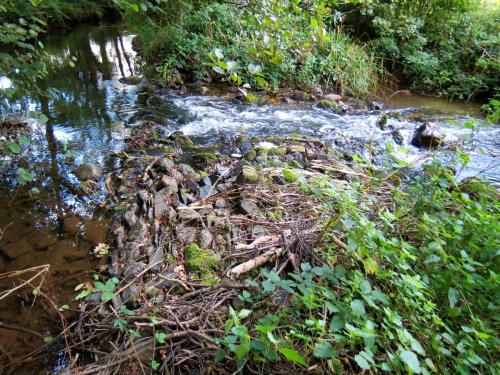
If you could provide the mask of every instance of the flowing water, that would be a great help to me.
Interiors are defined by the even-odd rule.
[[[33,110],[45,114],[49,121],[32,133],[32,143],[23,153],[20,163],[36,173],[36,185],[41,192],[39,196],[29,197],[26,188],[17,187],[12,170],[3,169],[0,188],[0,273],[47,264],[51,266],[45,281],[45,290],[58,306],[72,302],[75,286],[87,278],[100,264],[88,255],[93,246],[107,240],[109,217],[102,205],[104,193],[88,198],[75,195],[76,177],[70,172],[83,161],[97,164],[107,173],[114,173],[118,167],[111,152],[121,150],[132,123],[143,120],[153,121],[164,133],[180,130],[202,146],[212,146],[233,135],[240,134],[264,138],[269,135],[289,135],[294,133],[317,137],[335,146],[345,147],[371,144],[371,148],[362,147],[356,150],[362,154],[374,149],[383,150],[388,142],[394,144],[392,132],[398,130],[401,144],[408,152],[397,151],[401,157],[414,161],[426,152],[409,145],[417,122],[390,117],[385,131],[378,128],[381,111],[354,112],[342,115],[308,104],[247,105],[219,96],[203,96],[167,90],[144,90],[123,78],[136,75],[135,54],[132,48],[132,36],[118,26],[101,26],[81,29],[46,40],[47,51],[58,67],[38,85],[49,92],[48,96],[34,97],[24,102],[13,104],[13,109],[21,111]],[[38,296],[35,304],[31,288],[24,288],[22,292],[0,301],[0,347],[0,366],[21,353],[27,353],[42,344],[42,337],[54,334],[58,321],[58,314]],[[437,99],[397,96],[389,104],[388,109],[404,114],[416,113],[425,118],[456,122],[443,125],[447,132],[467,138],[472,131],[457,125],[467,123],[469,114],[477,117],[479,106],[453,103]],[[500,182],[500,126],[481,126],[473,132],[470,166],[460,172],[462,177],[479,174],[495,182]],[[14,285],[12,280],[0,280],[1,291]],[[70,318],[77,316],[77,311],[65,311]]]

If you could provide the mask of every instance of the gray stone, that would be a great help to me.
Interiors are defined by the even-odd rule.
[[[227,208],[228,206],[228,202],[223,198],[218,198],[215,202],[215,208],[221,209],[222,208]]]
[[[331,93],[324,95],[324,97],[322,97],[326,100],[336,102],[340,101],[342,98],[342,96],[337,94]]]
[[[170,206],[169,205],[166,211],[165,215],[169,221],[173,221],[177,219],[177,214],[174,208]]]
[[[164,252],[163,247],[158,247],[150,246],[147,251],[149,258],[149,262],[148,267],[149,267],[154,271],[159,271],[161,267],[160,268],[162,259],[163,261]]]
[[[213,236],[211,232],[207,229],[203,229],[200,234],[200,247],[203,249],[209,249],[213,239]]]
[[[181,225],[176,228],[176,235],[178,240],[182,242],[186,245],[193,243],[196,241],[197,233],[198,232],[196,228],[192,227],[186,227],[182,225]]]
[[[73,171],[73,172],[80,181],[91,180],[98,180],[101,176],[102,173],[100,168],[97,165],[89,163],[83,163],[77,168]]]
[[[456,137],[451,136],[447,135],[438,122],[426,122],[418,127],[415,132],[412,140],[412,144],[417,147],[425,148],[442,146],[457,141]]]
[[[167,195],[171,195],[177,193],[178,189],[178,185],[176,179],[166,175],[165,175],[161,178],[160,185],[162,189],[163,187],[164,194]]]
[[[186,164],[180,164],[178,167],[179,171],[188,179],[195,181],[199,181],[201,177],[198,173],[196,173],[192,167]]]
[[[128,237],[130,241],[142,241],[146,238],[149,231],[148,225],[142,220],[140,218],[132,227],[128,233]]]
[[[200,214],[196,211],[192,209],[188,208],[181,207],[177,212],[179,219],[183,221],[198,220],[202,219],[201,218]]]
[[[175,165],[173,161],[171,159],[167,158],[161,158],[156,162],[155,166],[157,170],[164,173],[168,173],[173,169]]]
[[[169,198],[169,194],[167,194],[167,188],[164,188],[155,194],[154,201],[154,216],[157,218],[161,217],[163,214],[170,206],[168,199]]]
[[[137,197],[139,205],[144,213],[146,214],[149,201],[149,193],[145,190],[139,190],[137,193]]]
[[[134,204],[124,213],[124,220],[126,224],[129,229],[133,227],[137,221],[136,210],[137,210],[137,206],[138,205]]]
[[[242,198],[241,202],[240,203],[240,207],[244,213],[252,217],[256,217],[260,215],[260,210],[256,203],[250,199],[248,198]]]

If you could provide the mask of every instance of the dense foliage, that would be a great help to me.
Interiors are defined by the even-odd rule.
[[[140,2],[148,17],[128,7],[127,17],[141,38],[145,56],[156,63],[163,78],[174,83],[182,76],[194,79],[213,77],[268,90],[275,91],[281,86],[299,87],[315,93],[320,88],[358,95],[373,90],[383,76],[381,66],[385,66],[395,79],[416,89],[465,100],[477,97],[493,97],[500,78],[500,67],[498,62],[500,11],[497,4],[465,0],[405,1],[326,1],[322,0],[300,1],[263,0],[246,2],[190,1],[162,1]]]
[[[226,337],[221,342],[224,348],[217,353],[216,360],[221,361],[228,356],[235,359],[235,368],[248,362],[264,367],[285,360],[298,366],[320,365],[325,371],[335,373],[352,372],[357,373],[362,370],[420,373],[498,373],[498,299],[499,295],[498,262],[500,207],[496,190],[477,180],[457,183],[450,169],[435,162],[403,189],[388,183],[396,174],[373,175],[369,186],[354,183],[352,191],[341,193],[328,179],[304,184],[304,192],[316,195],[323,204],[319,210],[330,215],[323,243],[317,250],[315,264],[303,263],[300,271],[281,278],[275,271],[263,270],[257,279],[246,281],[249,289],[240,294],[240,308],[231,310],[232,317],[226,324]]]

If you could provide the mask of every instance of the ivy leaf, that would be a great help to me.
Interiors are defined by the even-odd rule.
[[[151,368],[155,370],[157,370],[158,369],[160,365],[157,361],[153,359],[151,362]]]
[[[329,342],[325,341],[316,344],[314,350],[314,355],[315,357],[325,359],[334,358],[336,354],[336,352],[333,347]]]
[[[10,141],[8,141],[4,143],[6,148],[9,152],[17,154],[20,153],[21,150],[19,145],[14,142]]]
[[[279,350],[282,355],[288,360],[300,365],[307,366],[307,363],[305,359],[296,351],[292,349],[288,348],[283,348]]]
[[[403,363],[406,364],[411,371],[416,374],[420,374],[421,372],[420,363],[416,354],[411,351],[409,351],[405,350],[400,353],[400,358]]]

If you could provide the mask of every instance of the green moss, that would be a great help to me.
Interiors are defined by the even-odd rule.
[[[208,270],[204,270],[199,273],[201,279],[200,283],[205,286],[210,286],[218,284],[220,279],[212,272]]]
[[[249,93],[244,97],[244,102],[247,103],[252,104],[256,104],[258,101],[258,99],[256,95]]]
[[[214,153],[208,152],[202,152],[194,155],[193,156],[193,160],[197,162],[200,162],[205,163],[211,161],[217,160],[219,158]]]
[[[333,111],[338,111],[340,107],[339,103],[334,101],[323,99],[318,102],[318,103],[320,107],[332,110]]]
[[[202,249],[196,244],[192,243],[185,248],[185,264],[188,270],[194,272],[198,272],[202,270],[211,269],[215,267],[218,263],[218,259],[214,255],[207,251]]]
[[[254,149],[250,150],[245,154],[245,159],[248,161],[253,161],[257,157],[257,153]]]
[[[286,154],[286,148],[284,147],[275,147],[270,149],[269,148],[269,153],[274,155],[281,156],[285,156]]]

